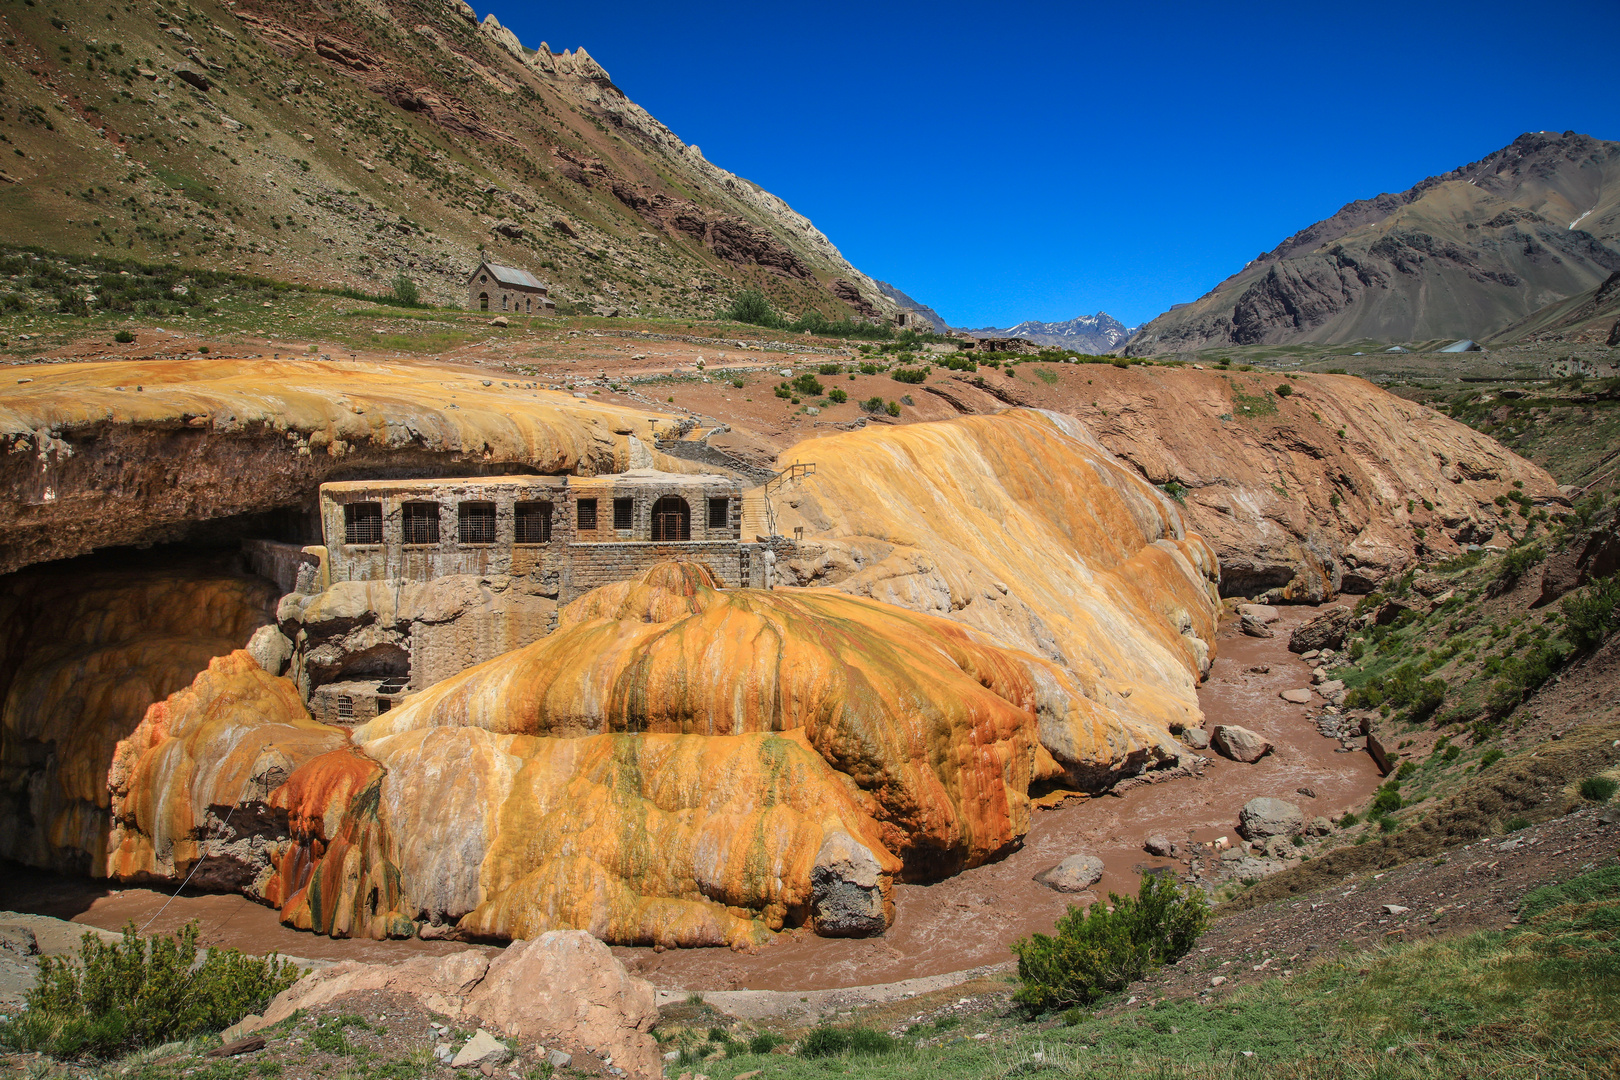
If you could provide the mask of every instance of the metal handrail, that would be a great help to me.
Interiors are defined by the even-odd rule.
[[[762,491],[767,520],[768,535],[773,537],[778,535],[774,510],[770,498],[773,489],[779,490],[798,478],[816,473],[816,463],[810,463],[794,463],[779,472],[764,484]]]

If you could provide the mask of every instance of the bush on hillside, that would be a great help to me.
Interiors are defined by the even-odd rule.
[[[1186,955],[1208,923],[1209,907],[1203,895],[1195,890],[1184,894],[1176,880],[1169,877],[1143,874],[1136,899],[1110,893],[1107,904],[1096,903],[1084,911],[1072,905],[1056,925],[1056,937],[1037,933],[1014,942],[1012,949],[1019,959],[1018,974],[1023,983],[1013,999],[1033,1013],[1088,1005],[1107,994],[1120,990],[1151,968]]]
[[[245,956],[235,950],[213,949],[198,963],[198,924],[193,920],[176,936],[142,940],[132,922],[125,926],[122,941],[109,944],[86,932],[77,962],[67,957],[42,957],[36,986],[26,994],[27,1010],[0,1026],[0,1043],[26,1051],[42,1051],[59,1058],[116,1056],[139,1048],[216,1032],[267,1006],[271,999],[298,979],[303,972],[286,959]]]
[[[1582,798],[1592,802],[1605,803],[1609,801],[1620,788],[1620,784],[1613,779],[1602,776],[1592,776],[1583,780],[1579,787],[1579,793]]]
[[[392,282],[391,296],[397,303],[403,306],[416,306],[420,301],[419,289],[415,283],[402,272]]]
[[[1600,581],[1579,593],[1564,600],[1565,635],[1573,645],[1582,650],[1593,650],[1620,627],[1620,573]]]
[[[1531,568],[1539,563],[1546,557],[1542,546],[1538,543],[1517,543],[1505,554],[1501,566],[1501,577],[1507,580],[1516,580]]]

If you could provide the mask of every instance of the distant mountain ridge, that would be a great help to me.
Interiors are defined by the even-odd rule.
[[[1063,322],[1047,322],[1028,320],[1006,329],[990,327],[966,331],[977,336],[1025,339],[1037,344],[1097,355],[1113,352],[1130,340],[1138,328],[1128,327],[1103,311],[1094,315],[1077,317]]]
[[[1528,133],[1479,161],[1421,181],[1406,191],[1348,203],[1335,214],[1292,235],[1191,304],[1176,307],[1143,326],[1126,351],[1140,355],[1236,345],[1372,340],[1405,341],[1443,337],[1486,339],[1548,305],[1595,288],[1620,266],[1620,144],[1573,133]]]

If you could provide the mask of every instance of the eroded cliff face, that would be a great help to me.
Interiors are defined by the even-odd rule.
[[[933,376],[916,413],[936,416],[947,410],[970,413],[999,413],[1008,401],[1076,416],[1099,444],[1136,475],[1178,496],[1186,527],[1213,547],[1220,561],[1222,594],[1317,602],[1339,591],[1366,592],[1384,577],[1427,558],[1446,558],[1473,543],[1507,543],[1524,529],[1516,500],[1526,496],[1534,506],[1565,504],[1553,476],[1490,438],[1442,415],[1352,376],[1204,370],[1191,367],[1042,364],[1049,383],[1022,364],[1011,378],[1003,372]],[[792,446],[780,461],[814,460],[826,440]],[[1020,467],[1039,477],[1044,467],[1027,461]],[[817,535],[818,520],[806,520],[807,535]],[[1006,448],[987,445],[985,453],[1003,454]],[[1056,458],[1053,471],[1070,466]]]
[[[76,872],[99,872],[106,859],[114,796],[107,777],[117,744],[135,729],[150,706],[188,685],[212,658],[243,646],[257,628],[272,620],[275,597],[268,583],[204,563],[125,569],[95,568],[81,561],[34,569],[0,579],[0,849],[0,855],[31,865]],[[233,731],[254,721],[252,709],[232,708],[222,726]],[[159,804],[190,792],[148,791]]]
[[[591,475],[651,464],[670,472],[694,472],[695,466],[649,450],[657,415],[581,401],[564,394],[442,366],[303,361],[164,360],[14,368],[22,377],[0,389],[0,483],[12,496],[0,506],[0,572],[111,546],[169,541],[194,536],[200,523],[280,512],[307,514],[323,481],[359,476],[532,471]]]
[[[1185,531],[1177,505],[1118,462],[1073,418],[1033,410],[896,428],[879,427],[800,443],[780,459],[816,463],[816,473],[795,481],[773,497],[783,531],[804,526],[806,542],[777,571],[802,585],[820,584],[957,621],[1068,668],[1088,701],[1161,729],[1196,716],[1195,688],[1214,641],[1216,558],[1207,543]]]

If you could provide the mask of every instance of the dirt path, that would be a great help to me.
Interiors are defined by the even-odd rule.
[[[1173,860],[1146,856],[1140,847],[1147,836],[1160,831],[1175,840],[1232,836],[1238,810],[1247,799],[1270,794],[1296,802],[1310,814],[1336,814],[1368,797],[1380,776],[1365,754],[1337,752],[1337,743],[1319,736],[1303,708],[1280,701],[1278,691],[1308,684],[1308,666],[1286,651],[1288,630],[1314,613],[1314,608],[1284,608],[1274,639],[1239,636],[1234,621],[1223,626],[1215,664],[1199,696],[1209,726],[1233,722],[1255,729],[1276,745],[1276,752],[1252,766],[1213,757],[1201,775],[1133,786],[1116,796],[1069,800],[1055,809],[1038,812],[1023,847],[1005,860],[935,884],[898,886],[896,924],[882,939],[823,939],[805,930],[786,933],[754,956],[714,949],[656,952],[645,948],[616,948],[617,956],[663,991],[823,991],[961,974],[1009,960],[1008,943],[1033,931],[1048,931],[1069,902],[1134,890],[1141,868],[1172,865]],[[147,889],[114,889],[103,883],[10,867],[0,883],[0,908],[51,915],[114,930],[130,919],[143,926],[168,902],[150,931],[172,931],[192,919],[200,920],[203,944],[329,960],[357,958],[373,962],[467,947],[453,942],[335,940],[282,927],[275,912],[234,895],[202,894],[175,898]],[[1033,876],[1079,850],[1101,856],[1106,870],[1093,895],[1061,896],[1032,880]],[[1314,800],[1295,793],[1302,786],[1317,792]]]

